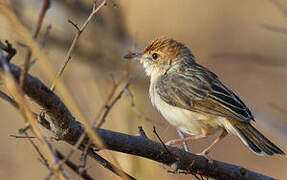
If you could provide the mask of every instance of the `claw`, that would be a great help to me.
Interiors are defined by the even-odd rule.
[[[178,144],[176,140],[178,139],[173,139],[175,140],[171,140],[165,143],[166,146],[170,146],[180,148],[181,147],[180,144]]]
[[[172,139],[174,140],[169,140],[169,141],[165,143],[165,145],[170,146],[177,144],[176,141],[176,139]]]

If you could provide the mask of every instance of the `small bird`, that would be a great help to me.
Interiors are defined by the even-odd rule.
[[[216,75],[208,69],[196,63],[194,55],[184,44],[172,39],[164,38],[153,40],[142,52],[129,53],[123,57],[126,59],[134,59],[138,60],[143,64],[146,73],[150,78],[150,85],[149,92],[152,104],[158,109],[168,122],[181,131],[189,135],[187,138],[171,140],[166,144],[170,145],[177,144],[185,141],[201,139],[213,134],[219,130],[221,133],[214,142],[200,153],[202,155],[209,159],[208,154],[228,133],[238,136],[244,144],[248,147],[255,153],[259,155],[264,155],[285,154],[282,150],[275,145],[251,125],[251,121],[254,121],[254,118],[247,106],[240,100],[238,96],[223,84]]]

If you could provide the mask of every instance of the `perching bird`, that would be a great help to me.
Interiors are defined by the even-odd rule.
[[[196,63],[195,58],[191,51],[183,44],[172,39],[161,38],[153,41],[140,53],[130,53],[123,57],[129,59],[138,59],[143,65],[147,74],[150,78],[150,85],[149,92],[152,104],[157,108],[169,123],[190,136],[183,139],[176,139],[168,142],[167,144],[175,144],[186,141],[204,138],[220,130],[222,131],[221,135],[208,147],[200,153],[206,157],[213,147],[218,143],[229,133],[233,134],[239,137],[243,143],[258,155],[262,155],[285,154],[282,150],[275,145],[251,125],[251,121],[254,121],[253,116],[247,106],[240,100],[238,96],[234,93],[221,82],[215,74],[206,68]]]

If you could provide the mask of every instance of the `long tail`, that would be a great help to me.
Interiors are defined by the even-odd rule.
[[[243,123],[245,124],[241,124],[235,125],[235,129],[236,129],[238,134],[240,138],[244,143],[246,145],[254,152],[259,155],[263,155],[265,154],[269,155],[280,154],[285,154],[283,151],[269,140],[256,129],[250,124],[248,123]]]

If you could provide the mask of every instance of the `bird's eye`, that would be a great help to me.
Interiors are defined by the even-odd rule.
[[[158,58],[158,54],[157,53],[153,53],[152,56],[153,60],[156,60]]]

